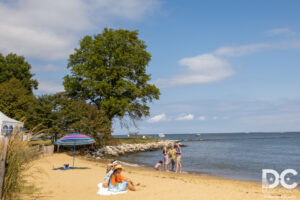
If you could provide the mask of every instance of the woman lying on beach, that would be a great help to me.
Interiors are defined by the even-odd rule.
[[[121,165],[116,165],[114,169],[114,171],[110,178],[109,183],[108,190],[110,191],[117,192],[126,191],[127,188],[132,191],[136,191],[135,185],[134,184],[130,179],[126,178],[121,175],[123,169]],[[139,185],[138,183],[137,186]]]
[[[114,168],[119,162],[116,160],[112,161],[111,163],[107,164],[106,174],[105,175],[103,183],[103,187],[106,188],[108,187],[109,182],[110,178],[114,171]]]

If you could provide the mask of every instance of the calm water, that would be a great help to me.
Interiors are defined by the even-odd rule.
[[[166,135],[166,139],[184,140],[181,142],[187,146],[182,148],[183,153],[182,158],[183,170],[190,172],[198,172],[232,179],[252,181],[261,181],[262,169],[274,169],[280,172],[286,169],[295,169],[299,174],[295,177],[291,177],[291,181],[296,181],[300,184],[300,133],[251,133],[247,134],[243,133],[237,133],[233,134],[203,134],[199,135],[193,134],[176,134]],[[160,160],[163,160],[161,151],[154,151],[152,152],[143,152],[122,156],[120,160],[133,163],[137,163],[145,166],[152,167]]]

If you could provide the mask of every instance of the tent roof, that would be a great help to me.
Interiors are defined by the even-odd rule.
[[[22,124],[24,123],[10,118],[0,111],[0,124],[2,124],[4,122],[15,123]]]

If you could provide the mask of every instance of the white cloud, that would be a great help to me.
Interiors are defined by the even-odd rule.
[[[285,41],[269,43],[257,43],[244,45],[230,46],[221,47],[217,49],[213,52],[214,55],[219,56],[234,57],[241,56],[266,50],[280,50],[295,49],[299,49],[300,47],[300,41],[295,40],[297,41]]]
[[[188,67],[190,71],[195,72],[206,72],[207,70],[214,69],[220,67],[227,67],[229,64],[225,61],[214,56],[215,55],[207,54],[201,54],[203,55],[196,56],[194,57],[181,59],[179,62],[181,65],[186,66]]]
[[[231,66],[227,61],[217,57],[211,54],[203,54],[194,57],[186,58],[179,60],[179,64],[187,67],[187,71],[182,74],[174,77],[169,80],[160,80],[156,83],[161,87],[168,87],[184,85],[209,83],[219,81],[223,79],[233,75],[234,71]]]
[[[153,117],[147,120],[149,123],[155,123],[163,121],[166,121],[166,116],[163,112],[163,114],[153,116]]]
[[[275,29],[272,29],[267,31],[267,34],[272,35],[287,34],[294,34],[294,30],[293,32],[290,28],[279,28]]]
[[[101,31],[105,24],[108,24],[117,19],[124,20],[138,20],[143,17],[146,13],[159,6],[160,0],[155,0],[151,1],[145,0],[120,0],[116,1],[104,0],[84,1],[86,0],[66,0],[62,1],[58,0],[16,0],[10,1],[0,2],[0,52],[6,54],[12,52],[23,55],[27,57],[46,60],[53,60],[66,59],[78,42],[81,36],[90,31],[97,30]]]
[[[213,119],[214,120],[218,120],[220,118],[217,116],[213,116],[212,120]]]
[[[206,120],[206,117],[205,116],[201,116],[197,118],[199,119],[198,120],[202,121]]]
[[[232,65],[224,58],[229,57],[234,57],[241,56],[266,50],[281,50],[296,49],[300,49],[300,41],[285,41],[270,43],[256,43],[244,45],[230,46],[226,46],[218,48],[214,51],[210,53],[201,54],[193,57],[184,58],[179,61],[179,64],[187,67],[185,71],[178,75],[167,79],[160,79],[155,82],[161,88],[172,87],[177,86],[197,84],[205,84],[220,81],[231,76],[235,74],[235,71]]]
[[[223,119],[221,120],[227,120],[231,118],[229,116],[225,116],[221,118]]]
[[[150,10],[159,6],[161,0],[120,0],[116,1],[108,0],[99,0],[94,2],[91,6],[95,6],[98,9],[102,11],[104,16],[111,16],[133,20],[139,19],[140,18],[146,13],[150,11]]]
[[[181,116],[176,118],[176,120],[181,121],[193,120],[194,119],[194,115],[193,114],[189,114],[187,115]]]
[[[38,90],[37,91],[41,93],[55,93],[64,91],[64,88],[62,84],[51,80],[38,80],[39,84],[38,86]]]
[[[275,45],[274,44],[264,43],[256,43],[254,44],[243,45],[235,46],[231,46],[221,47],[216,50],[215,50],[214,54],[220,56],[240,56],[255,52],[260,51],[267,48],[271,48]]]

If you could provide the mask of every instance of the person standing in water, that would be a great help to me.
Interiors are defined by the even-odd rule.
[[[176,154],[176,149],[175,151],[174,146],[172,143],[171,147],[168,152],[169,157],[168,162],[169,160],[169,167],[171,162],[172,167],[172,171],[174,171],[175,164]]]
[[[176,173],[177,173],[179,169],[180,174],[182,172],[182,168],[181,159],[182,152],[179,142],[177,142],[175,143],[176,149]]]
[[[167,146],[168,145],[164,145],[163,150],[163,154],[164,168],[163,166],[164,170],[168,171],[169,167],[168,155]]]

